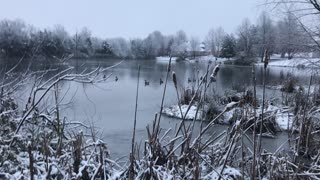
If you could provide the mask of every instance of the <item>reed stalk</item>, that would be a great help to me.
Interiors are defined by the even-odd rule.
[[[253,64],[252,69],[252,77],[254,92],[254,101],[253,105],[254,115],[254,119],[253,136],[253,161],[251,169],[251,180],[253,180],[255,179],[256,169],[256,153],[257,147],[256,138],[256,130],[257,126],[256,117],[256,106],[257,102],[256,97],[256,80],[255,71],[255,67]]]
[[[133,132],[132,139],[130,161],[130,162],[129,179],[132,180],[134,179],[134,159],[135,154],[134,150],[135,140],[136,127],[137,115],[138,104],[139,90],[140,73],[140,66],[138,66],[138,75],[136,91],[135,109],[134,117],[134,121]]]

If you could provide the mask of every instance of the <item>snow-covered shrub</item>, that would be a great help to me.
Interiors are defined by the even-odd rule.
[[[18,114],[13,107],[16,107],[11,99],[4,104],[10,104],[9,108],[4,108],[7,110],[0,113],[0,155],[0,173],[5,174],[7,178],[11,179],[13,178],[30,177],[32,176],[38,179],[53,178],[65,179],[76,178],[83,178],[102,177],[112,173],[112,166],[109,166],[107,160],[109,156],[106,146],[100,139],[95,140],[84,137],[82,132],[76,132],[72,133],[64,130],[59,134],[56,124],[56,119],[53,115],[45,114],[40,114],[35,112],[28,117],[26,123],[23,124],[19,132],[16,133],[17,127],[21,124],[15,119],[20,119]],[[61,121],[61,126],[67,126],[67,122]]]
[[[293,78],[288,78],[284,83],[281,88],[281,91],[291,93],[295,91],[295,89],[297,81]]]

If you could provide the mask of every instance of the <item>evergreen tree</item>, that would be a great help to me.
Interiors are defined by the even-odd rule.
[[[226,35],[224,39],[222,44],[221,57],[230,58],[235,56],[236,54],[236,41],[234,37],[232,36],[234,35]]]

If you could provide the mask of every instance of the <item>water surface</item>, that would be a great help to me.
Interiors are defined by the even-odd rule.
[[[151,125],[155,115],[159,111],[164,87],[164,84],[160,84],[160,79],[165,80],[167,66],[168,62],[164,61],[150,60],[125,60],[119,65],[105,72],[106,76],[112,74],[109,79],[103,82],[95,84],[81,84],[74,82],[64,82],[59,84],[60,92],[60,96],[65,104],[62,110],[64,115],[71,121],[79,121],[94,125],[97,129],[101,138],[107,143],[113,157],[121,157],[129,154],[130,150],[133,126],[136,91],[138,76],[138,65],[142,66],[141,67],[137,119],[137,130],[136,134],[138,142],[142,142],[147,139],[146,134],[146,125]],[[252,83],[252,67],[222,65],[217,77],[217,81],[210,87],[210,91],[217,93],[222,95],[236,84],[248,86]],[[174,62],[172,64],[172,70],[176,72],[178,81],[180,87],[191,87],[195,83],[188,83],[188,79],[193,80],[204,74],[209,64],[212,70],[215,62],[209,63],[208,61],[192,62]],[[291,73],[299,77],[300,82],[307,82],[308,78],[304,70],[300,70],[289,68],[279,68],[273,67],[268,69],[268,82],[279,80],[281,70],[284,74]],[[107,67],[117,63],[121,60],[79,60],[74,60],[69,63],[72,65],[78,65],[76,70],[80,71],[85,68],[90,69],[94,69],[97,67]],[[277,139],[263,139],[265,148],[272,151],[278,148],[287,138],[286,133],[278,133]],[[177,103],[177,96],[170,76],[167,88],[165,99],[165,106],[169,106]],[[176,125],[180,120],[173,118],[162,116],[161,125],[164,131],[170,128],[175,129]],[[230,126],[224,125],[217,125],[208,132],[209,134],[222,132]],[[257,66],[256,71],[257,81],[258,85],[262,84],[262,66]],[[279,91],[275,90],[267,90],[266,94],[268,99],[279,95]],[[19,97],[25,97],[32,85],[30,84],[19,93],[25,95]],[[195,133],[198,133],[200,128],[200,122],[196,123]],[[261,96],[262,89],[258,86],[257,90],[259,96]],[[149,85],[145,86],[145,81],[149,81]],[[26,101],[26,98],[20,98],[20,101]],[[115,81],[116,76],[118,80]]]

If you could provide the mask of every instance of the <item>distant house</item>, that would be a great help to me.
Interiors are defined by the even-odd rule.
[[[172,52],[172,56],[180,57],[184,59],[185,58],[196,56],[205,56],[210,55],[210,51],[209,53],[206,49],[206,46],[204,42],[201,42],[195,50],[194,52],[194,50],[191,46],[190,42],[186,42],[174,48],[174,51]]]
[[[206,51],[206,46],[204,42],[202,42],[200,43],[198,48],[196,48],[196,51],[193,51],[193,49],[191,47],[189,42],[188,41],[187,48],[187,53],[189,57],[190,55],[190,57],[194,55],[197,56],[203,56],[210,55],[210,52]]]
[[[206,46],[204,42],[201,42],[200,45],[200,51],[202,52],[206,52]]]

